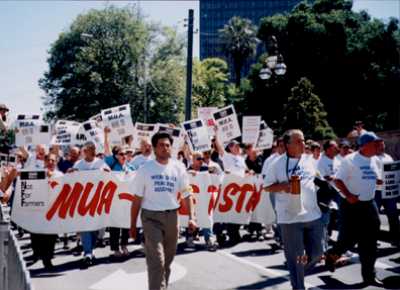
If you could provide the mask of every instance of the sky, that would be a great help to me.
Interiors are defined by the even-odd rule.
[[[10,115],[12,119],[19,113],[32,114],[41,113],[42,103],[41,97],[45,93],[38,87],[38,81],[47,69],[48,48],[57,38],[60,32],[67,30],[77,16],[91,9],[101,9],[111,4],[121,7],[128,5],[139,5],[148,20],[158,22],[164,25],[177,27],[179,31],[185,32],[183,20],[188,16],[188,9],[195,9],[195,29],[199,29],[199,1],[157,1],[143,0],[141,1],[0,1],[0,103],[5,103],[11,110]],[[353,10],[358,11],[363,9],[368,11],[372,16],[381,19],[392,17],[400,18],[400,0],[354,0]],[[194,57],[199,56],[199,33],[194,36]]]

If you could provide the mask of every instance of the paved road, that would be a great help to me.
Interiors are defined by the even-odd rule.
[[[196,250],[184,249],[182,239],[173,266],[170,289],[182,290],[227,289],[290,289],[287,272],[284,265],[284,259],[282,251],[271,251],[272,240],[262,241],[245,241],[233,247],[221,249],[215,252],[208,252],[199,240]],[[96,265],[84,270],[80,269],[80,257],[71,255],[71,251],[62,249],[62,243],[57,243],[56,248],[56,255],[53,261],[55,268],[51,273],[44,270],[41,261],[29,266],[35,290],[141,290],[147,288],[145,259],[141,246],[132,244],[128,247],[131,252],[130,258],[120,262],[111,261],[109,257],[110,252],[109,247],[95,249],[97,261]],[[361,289],[360,265],[356,254],[347,263],[334,273],[326,272],[322,265],[317,266],[313,272],[306,279],[307,287],[313,289]],[[388,282],[393,279],[397,279],[400,272],[400,254],[398,249],[392,247],[384,241],[380,241],[379,252],[380,257],[376,265],[378,277]],[[31,255],[28,236],[26,235],[20,241],[25,257]],[[400,284],[395,284],[395,288],[400,289]],[[382,223],[386,223],[384,216]],[[76,245],[72,241],[71,246]],[[371,287],[365,289],[375,289]]]

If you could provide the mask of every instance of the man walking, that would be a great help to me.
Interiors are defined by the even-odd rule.
[[[171,154],[173,139],[168,133],[162,133],[158,132],[152,138],[152,144],[156,158],[147,162],[137,171],[137,175],[132,184],[132,192],[136,195],[137,199],[132,203],[131,214],[131,235],[134,240],[136,237],[136,227],[139,210],[141,209],[141,216],[145,240],[145,249],[148,274],[149,290],[167,289],[171,268],[170,267],[176,252],[178,236],[178,215],[179,201],[177,197],[180,192],[184,202],[189,211],[189,220],[188,227],[191,232],[197,227],[194,216],[194,211],[192,198],[188,175],[183,165],[178,161],[171,159]]]
[[[321,213],[317,204],[316,191],[314,180],[316,173],[315,167],[311,158],[306,158],[304,154],[305,147],[304,136],[301,130],[289,130],[285,135],[283,140],[286,147],[286,154],[279,157],[271,164],[270,169],[266,173],[264,181],[264,190],[276,193],[276,200],[277,222],[280,226],[285,256],[290,274],[290,280],[293,289],[305,289],[304,280],[304,273],[310,269],[320,260],[322,253],[322,224],[320,219]]]
[[[377,256],[377,242],[380,224],[378,211],[374,198],[377,181],[380,175],[377,163],[373,157],[377,152],[377,141],[381,140],[372,132],[368,132],[361,135],[357,141],[361,149],[349,155],[341,164],[335,177],[335,184],[340,191],[345,197],[340,204],[340,211],[342,218],[342,225],[338,241],[332,249],[328,250],[326,257],[326,265],[330,271],[334,271],[336,262],[340,256],[356,244],[358,245],[362,276],[364,284],[379,287],[383,286],[382,282],[376,278],[374,266]]]

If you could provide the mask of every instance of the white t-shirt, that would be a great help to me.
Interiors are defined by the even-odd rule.
[[[275,153],[271,155],[264,161],[264,162],[261,173],[264,178],[265,176],[267,171],[271,170],[270,169],[271,164],[281,155],[279,153]]]
[[[178,200],[178,192],[181,192],[183,198],[185,198],[191,194],[188,174],[183,164],[176,160],[170,159],[166,165],[164,165],[155,160],[151,160],[145,163],[142,167],[138,169],[137,173],[131,184],[131,192],[138,196],[142,197],[142,209],[161,211],[165,210],[176,209],[180,207]]]
[[[74,169],[78,169],[80,171],[96,170],[101,169],[109,169],[109,167],[107,165],[103,160],[96,157],[95,157],[93,161],[89,162],[85,161],[87,160],[82,159],[76,162],[73,167]]]
[[[223,161],[224,170],[237,175],[241,176],[245,176],[245,172],[247,168],[244,157],[240,155],[234,155],[230,153],[226,152],[221,157],[222,163]]]
[[[300,176],[301,192],[300,196],[284,192],[277,192],[276,198],[277,223],[286,224],[301,222],[308,222],[320,218],[321,214],[317,201],[316,194],[316,187],[314,183],[314,179],[316,175],[316,170],[310,158],[308,158],[304,155],[300,159],[289,158],[288,167],[287,164],[288,155],[284,154],[276,159],[271,165],[270,170],[267,171],[264,180],[264,187],[266,187],[276,183],[281,183],[288,182],[292,175],[296,175]],[[300,211],[293,210],[295,204],[300,204]]]
[[[147,156],[142,155],[144,154],[140,154],[136,156],[135,156],[129,164],[129,166],[131,166],[133,170],[136,170],[140,168],[143,164],[152,159],[153,159],[152,154],[151,154]]]
[[[342,180],[350,192],[354,195],[358,196],[359,200],[364,201],[368,201],[374,199],[376,185],[376,181],[379,176],[379,169],[375,158],[369,158],[362,155],[358,151],[348,155],[343,161],[340,166],[336,174],[335,178]]]
[[[338,169],[338,163],[336,159],[334,158],[332,159],[323,154],[319,160],[317,165],[317,169],[323,179],[325,176],[334,177]]]

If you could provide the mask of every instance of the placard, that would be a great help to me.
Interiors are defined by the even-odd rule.
[[[218,128],[217,132],[219,139],[225,146],[232,140],[236,138],[241,136],[240,128],[235,110],[232,104],[213,113],[214,119]]]
[[[259,138],[260,128],[261,116],[243,116],[242,129],[243,134],[242,135],[242,143],[245,144],[249,144],[256,145]]]
[[[56,122],[55,127],[55,134],[52,139],[51,143],[57,145],[64,145],[66,146],[71,145],[75,145],[78,143],[77,136],[78,138],[78,133],[81,126],[79,122],[63,120],[60,120]]]
[[[192,151],[198,151],[202,152],[206,151],[211,150],[211,144],[210,137],[208,133],[208,130],[202,119],[193,119],[195,120],[190,120],[183,123],[182,125],[188,137],[189,141],[189,145]]]
[[[18,115],[15,123],[15,127],[17,131],[15,135],[15,140],[16,146],[30,146],[42,144],[46,144],[46,145],[50,143],[51,137],[50,126],[41,119],[39,115]]]
[[[198,118],[203,120],[205,125],[206,125],[208,130],[208,134],[211,136],[215,136],[214,125],[215,127],[215,121],[213,115],[214,112],[218,110],[218,108],[216,107],[199,107],[197,108]]]
[[[18,201],[21,208],[25,210],[41,210],[47,208],[48,204],[49,196],[49,189],[47,180],[46,175],[46,171],[35,171],[21,170],[20,175],[17,181],[16,193],[19,197]]]
[[[272,148],[274,135],[273,132],[273,130],[269,128],[265,122],[266,121],[261,121],[260,126],[259,136],[256,148],[261,150],[268,149]]]
[[[400,195],[399,191],[400,175],[400,161],[397,161],[389,163],[384,163],[383,166],[383,177],[382,198],[385,199],[395,198]]]
[[[109,134],[109,141],[111,146],[120,145],[124,144],[124,138],[131,136],[133,137],[134,131],[134,127],[132,122],[130,106],[128,104],[119,106],[104,110],[101,111],[102,120],[104,126],[110,128],[111,130]]]
[[[142,138],[147,138],[151,141],[152,136],[156,133],[158,129],[156,124],[149,124],[137,122],[136,121],[134,133],[133,147],[136,149],[140,149],[140,145]]]
[[[88,120],[82,124],[82,127],[84,131],[87,141],[91,141],[96,144],[96,149],[97,153],[101,153],[104,152],[104,133],[102,129],[97,126],[96,121],[92,120]]]

